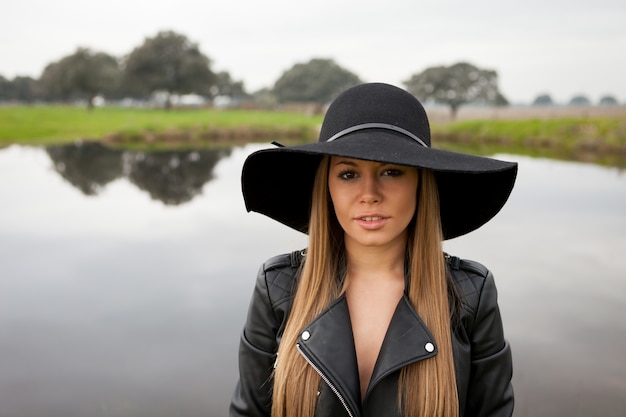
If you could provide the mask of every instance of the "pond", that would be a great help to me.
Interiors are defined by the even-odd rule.
[[[112,150],[87,143],[49,148],[13,146],[0,150],[0,272],[0,417],[179,416],[224,416],[235,380],[238,340],[258,267],[268,257],[307,246],[305,236],[254,213],[245,213],[239,182],[242,163],[248,154],[268,144],[255,144],[228,149],[150,153]],[[519,161],[519,180],[507,206],[493,221],[474,233],[445,243],[446,252],[485,263],[495,274],[506,334],[513,348],[517,416],[622,416],[626,405],[626,174],[616,168],[503,154],[496,157]]]

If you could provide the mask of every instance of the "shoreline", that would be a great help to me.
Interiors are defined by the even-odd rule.
[[[152,150],[195,148],[221,148],[246,144],[277,141],[287,145],[316,141],[323,115],[268,111],[199,109],[181,110],[98,108],[91,112],[81,108],[57,106],[28,107],[0,107],[0,148],[15,144],[37,146],[51,146],[86,141],[97,141],[111,147],[120,148]],[[433,142],[436,147],[473,153],[513,153],[589,162],[626,167],[626,106],[609,107],[510,107],[500,108],[462,107],[454,121],[450,120],[449,111],[444,107],[426,108],[431,124]]]

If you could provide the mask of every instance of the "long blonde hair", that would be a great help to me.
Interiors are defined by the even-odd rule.
[[[441,244],[443,239],[441,228],[437,190],[434,176],[431,171],[421,170],[417,211],[413,227],[409,232],[407,247],[410,279],[408,291],[409,298],[419,314],[431,331],[438,347],[438,355],[403,368],[400,375],[397,402],[407,417],[458,417],[458,402],[451,341],[450,318],[445,266]],[[278,358],[274,376],[272,407],[272,417],[313,417],[315,409],[320,377],[295,348],[300,331],[342,293],[343,262],[343,233],[332,211],[327,182],[328,174],[328,156],[320,164],[316,174],[314,185],[309,230],[309,245],[291,310],[278,351]]]

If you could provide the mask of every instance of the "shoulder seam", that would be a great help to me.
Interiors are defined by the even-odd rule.
[[[489,271],[488,270],[485,266],[477,262],[469,260],[464,259],[460,259],[460,268],[463,269],[471,271],[480,275],[484,277],[486,277]]]
[[[473,272],[484,277],[489,273],[488,269],[483,265],[475,261],[470,260],[466,259],[462,259],[458,257],[449,255],[446,254],[446,260],[448,264],[452,269],[459,270],[463,270]]]
[[[263,266],[265,272],[270,271],[278,268],[290,266],[292,267],[296,267],[300,266],[301,261],[304,255],[304,250],[300,250],[289,253],[286,253],[279,255],[273,257],[267,260]]]

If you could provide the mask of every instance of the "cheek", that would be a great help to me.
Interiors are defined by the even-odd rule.
[[[329,183],[329,192],[331,205],[334,211],[336,219],[343,228],[345,228],[349,222],[351,205],[351,198],[349,194],[349,190],[336,184]]]

